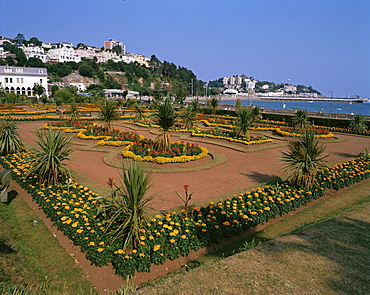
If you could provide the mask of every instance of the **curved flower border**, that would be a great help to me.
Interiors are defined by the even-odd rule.
[[[157,157],[147,156],[143,157],[139,155],[134,154],[131,150],[130,152],[129,149],[134,143],[131,143],[123,149],[121,153],[123,157],[127,158],[131,158],[136,161],[149,162],[160,164],[171,163],[184,163],[200,159],[208,155],[208,151],[206,148],[199,146],[202,151],[199,155],[193,156],[186,156],[186,155],[168,158],[166,157]]]

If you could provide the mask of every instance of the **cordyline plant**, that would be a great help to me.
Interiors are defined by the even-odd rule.
[[[20,139],[16,130],[17,128],[16,124],[13,122],[1,120],[0,123],[0,155],[4,155],[14,153],[20,152],[23,148],[23,145]]]
[[[366,121],[363,115],[359,114],[355,114],[357,115],[354,115],[353,119],[350,123],[350,128],[352,132],[365,132],[367,129]]]
[[[253,108],[249,107],[243,107],[238,109],[236,113],[237,115],[236,124],[237,122],[236,132],[236,137],[243,136],[247,139],[245,140],[250,140],[250,134],[249,130],[253,124],[260,114],[260,110],[257,106]]]
[[[293,127],[298,131],[303,131],[306,129],[308,121],[307,110],[303,109],[298,109],[292,119]]]
[[[118,186],[114,183],[112,178],[109,179],[108,184],[111,188],[111,194],[110,198],[100,198],[101,205],[99,207],[97,216],[102,219],[102,222],[105,226],[105,232],[112,242],[122,239],[122,245],[123,249],[130,247],[135,248],[140,241],[140,230],[144,228],[147,223],[146,214],[149,209],[148,203],[153,199],[155,195],[146,196],[149,189],[152,185],[150,183],[152,173],[143,166],[135,162],[129,162],[123,169],[121,177],[123,181],[122,185]]]
[[[107,99],[109,100],[105,100],[103,104],[100,108],[100,113],[101,119],[106,125],[107,130],[110,130],[112,121],[115,121],[119,119],[119,116],[116,110],[117,108],[117,104],[111,99]]]
[[[285,168],[288,173],[287,181],[292,185],[298,187],[302,187],[306,189],[312,188],[316,183],[316,175],[318,170],[325,167],[324,160],[327,156],[320,156],[325,151],[326,147],[315,138],[313,132],[306,132],[304,135],[288,142],[289,151],[282,153],[283,161],[286,163]]]
[[[65,160],[69,160],[69,155],[73,152],[72,145],[72,137],[67,136],[63,131],[52,131],[51,127],[45,132],[41,132],[37,129],[35,133],[38,139],[37,143],[40,149],[35,151],[35,157],[30,166],[30,169],[28,175],[37,175],[40,183],[44,183],[56,185],[61,177],[63,179],[70,177],[70,173],[66,164],[62,163]]]
[[[154,117],[157,124],[161,127],[163,131],[155,140],[156,149],[159,151],[166,151],[170,150],[170,145],[171,145],[169,133],[169,129],[174,125],[177,117],[175,110],[174,105],[168,97],[165,100],[159,103],[156,108],[156,112],[154,113]]]

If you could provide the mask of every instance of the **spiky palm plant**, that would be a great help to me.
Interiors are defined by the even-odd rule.
[[[325,162],[324,160],[327,156],[322,156],[323,151],[327,148],[315,138],[313,132],[306,132],[304,135],[293,140],[288,143],[289,152],[282,152],[282,158],[285,163],[285,168],[288,174],[287,179],[288,183],[297,187],[303,187],[307,189],[313,187],[316,183],[316,177],[317,171],[325,166]]]
[[[13,122],[0,120],[0,155],[4,155],[18,152],[22,150],[23,149],[23,145],[16,130],[17,128],[16,124]]]
[[[217,97],[212,97],[209,102],[210,102],[210,105],[212,110],[212,114],[214,115],[216,114],[216,110],[219,103],[219,99],[215,98]]]
[[[139,101],[137,101],[133,106],[133,107],[135,114],[135,120],[141,121],[144,120],[145,116],[144,115],[146,109],[145,105],[144,105]]]
[[[363,115],[359,114],[356,114],[353,118],[353,119],[350,123],[350,127],[351,131],[356,132],[362,132],[366,131],[367,128],[366,121]]]
[[[253,123],[256,119],[257,117],[256,113],[258,113],[258,109],[257,111],[254,110],[258,107],[255,108],[247,107],[243,107],[239,109],[236,111],[237,117],[236,123],[237,122],[236,132],[236,136],[244,136],[248,141],[250,138],[250,134],[249,130]]]
[[[292,117],[292,122],[295,129],[299,131],[301,131],[305,130],[308,122],[307,111],[308,110],[302,109],[298,109],[293,118]]]
[[[118,114],[116,110],[117,109],[117,105],[114,100],[109,99],[107,101],[106,99],[100,108],[100,110],[101,120],[105,123],[108,130],[110,130],[112,121],[118,120],[119,118]]]
[[[160,126],[163,131],[160,135],[158,135],[155,141],[156,148],[160,151],[166,151],[170,149],[170,137],[168,132],[170,128],[174,125],[177,117],[174,106],[170,99],[166,98],[165,100],[159,103],[156,108],[156,113],[155,111],[154,116],[156,123]]]
[[[80,117],[80,115],[77,107],[75,103],[71,103],[69,110],[69,121],[72,123],[74,123],[78,121]]]
[[[102,218],[106,227],[105,232],[110,237],[112,242],[122,238],[122,245],[123,249],[130,247],[135,248],[140,240],[140,230],[144,228],[147,224],[146,215],[147,211],[151,209],[148,205],[155,195],[146,196],[148,191],[152,185],[151,180],[152,173],[138,163],[134,162],[129,162],[126,167],[123,167],[123,172],[121,176],[123,183],[121,186],[116,186],[112,193],[111,198],[107,199],[101,198],[101,205],[98,210],[98,217]]]
[[[194,99],[193,99],[189,105],[189,109],[190,111],[196,113],[196,115],[199,111],[200,109],[200,103],[198,98]]]
[[[66,164],[62,163],[65,160],[69,160],[69,155],[73,152],[72,145],[72,137],[67,136],[63,131],[52,131],[51,127],[49,127],[48,131],[44,132],[37,130],[35,133],[38,139],[37,143],[40,149],[35,151],[35,157],[30,166],[31,167],[27,175],[37,175],[40,183],[44,183],[56,185],[61,178],[70,177],[69,169]]]

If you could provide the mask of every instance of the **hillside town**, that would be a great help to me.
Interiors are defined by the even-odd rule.
[[[52,88],[54,86],[61,88],[68,86],[77,87],[79,92],[89,92],[91,85],[98,84],[102,86],[106,97],[122,97],[124,93],[132,98],[153,96],[159,92],[163,95],[170,93],[175,96],[188,97],[199,97],[218,96],[222,98],[235,98],[248,99],[248,97],[262,98],[266,97],[275,98],[287,97],[308,98],[318,98],[322,97],[321,93],[309,86],[290,84],[289,79],[284,83],[277,83],[259,80],[245,75],[227,76],[206,83],[197,79],[195,74],[184,68],[165,61],[161,63],[154,55],[150,58],[140,54],[129,53],[124,42],[113,39],[106,39],[100,48],[81,43],[75,44],[68,42],[44,42],[35,37],[26,40],[23,34],[19,34],[14,38],[0,37],[0,87],[6,92],[21,95],[34,95],[34,85],[40,85],[44,90],[42,94],[48,96],[53,93]],[[127,65],[135,65],[135,69],[126,70]],[[180,76],[176,71],[183,72]],[[178,76],[183,77],[180,82]],[[133,75],[127,74],[131,71]]]

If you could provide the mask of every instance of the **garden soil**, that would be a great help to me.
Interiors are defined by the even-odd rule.
[[[194,162],[182,164],[148,165],[164,167],[166,172],[155,172],[152,176],[153,185],[149,192],[151,194],[158,193],[156,200],[150,205],[157,210],[169,210],[184,204],[177,195],[176,191],[183,195],[184,191],[183,186],[189,184],[189,193],[193,193],[192,202],[198,204],[205,203],[217,199],[222,195],[231,196],[235,191],[253,186],[284,176],[284,172],[281,159],[281,153],[286,150],[285,138],[274,139],[274,143],[267,143],[271,148],[261,150],[253,146],[247,147],[234,143],[235,150],[223,146],[221,141],[216,140],[199,142],[191,138],[187,141],[198,144],[208,149],[211,153],[223,155],[226,159],[223,163],[212,166],[206,169],[197,170],[198,165],[214,161],[211,156]],[[120,184],[121,169],[105,164],[104,157],[107,153],[103,151],[117,153],[114,157],[118,168],[124,162],[120,155],[121,148],[111,147],[100,147],[90,143],[86,148],[86,141],[75,138],[75,150],[71,155],[72,161],[67,161],[70,168],[88,179],[90,183],[95,183],[109,191],[108,178],[113,178],[115,183]],[[32,200],[26,192],[17,186],[17,191],[44,220],[61,244],[73,257],[101,294],[106,294],[110,291],[118,290],[124,282],[121,277],[115,275],[111,266],[105,266],[101,268],[89,265],[91,264],[73,243],[57,229]],[[324,154],[328,154],[327,160],[329,164],[340,162],[356,156],[366,147],[370,150],[370,139],[358,136],[335,134],[336,140],[331,139],[325,140],[327,148]],[[135,275],[134,281],[137,285],[167,273],[172,270],[180,268],[188,262],[215,249],[211,247],[190,254],[186,257],[172,261],[168,261],[165,265],[153,266],[150,273],[139,273]],[[32,131],[43,126],[43,122],[23,122],[18,124],[18,130],[21,138],[28,146],[37,147],[36,138]],[[146,137],[154,139],[156,135],[143,128],[136,131]],[[194,167],[192,172],[171,172],[172,168],[177,171],[179,167]],[[254,232],[280,220],[283,216],[249,231]],[[177,141],[182,140],[178,134],[172,134],[171,141]],[[123,130],[129,130],[121,126],[116,127]],[[309,204],[308,206],[314,205],[316,201]],[[242,147],[246,152],[239,151]],[[332,191],[327,197],[333,194]]]

